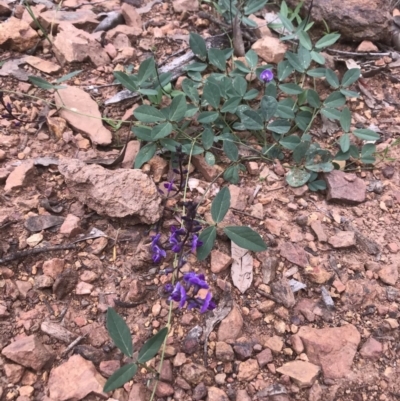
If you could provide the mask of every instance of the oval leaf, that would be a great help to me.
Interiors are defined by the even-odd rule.
[[[152,123],[159,122],[167,120],[166,119],[163,113],[154,107],[147,105],[141,105],[133,111],[133,115],[140,121],[146,123]]]
[[[139,353],[138,358],[138,363],[144,363],[148,361],[154,357],[158,352],[160,348],[168,334],[168,328],[164,327],[155,335],[146,342],[142,347]]]
[[[108,332],[114,343],[126,356],[131,357],[133,351],[131,334],[129,328],[126,323],[124,319],[119,315],[117,313],[113,308],[109,307],[107,311],[106,321],[106,325]]]
[[[197,249],[197,256],[198,260],[203,260],[207,258],[207,257],[210,253],[214,245],[214,244],[216,237],[216,227],[214,226],[210,226],[203,230],[199,236],[199,240],[202,241],[203,245]]]
[[[115,372],[110,376],[105,384],[103,391],[108,392],[112,391],[122,386],[133,378],[137,371],[137,364],[129,364],[122,367]]]
[[[216,196],[213,201],[211,207],[211,213],[213,221],[217,223],[221,222],[224,218],[229,209],[231,197],[230,193],[229,188],[225,187],[220,190],[220,191]]]
[[[288,184],[292,187],[300,187],[307,183],[312,173],[305,170],[297,168],[295,168],[288,172],[286,176],[286,180]]]
[[[168,118],[170,122],[171,121],[177,122],[184,118],[187,110],[187,106],[186,102],[185,97],[184,95],[179,95],[174,98],[170,106],[169,107],[169,114]]]
[[[142,148],[140,150],[135,158],[134,167],[136,169],[140,168],[143,164],[150,160],[154,155],[157,149],[157,147],[156,143],[148,143]]]
[[[224,228],[224,232],[228,237],[229,239],[242,248],[247,249],[251,251],[257,252],[266,250],[267,246],[259,234],[253,230],[249,227],[241,226],[230,226]]]
[[[357,81],[361,74],[361,72],[359,68],[354,68],[347,70],[342,79],[342,86],[345,88]]]
[[[339,140],[339,144],[342,152],[345,153],[350,149],[350,138],[349,134],[346,133],[341,136]]]
[[[201,58],[206,58],[207,54],[207,50],[205,41],[201,36],[196,33],[191,32],[190,34],[189,41],[189,46],[193,53]]]
[[[373,131],[369,129],[357,129],[353,131],[353,134],[357,137],[363,140],[371,141],[375,141],[379,139],[380,137],[380,135],[374,131]]]

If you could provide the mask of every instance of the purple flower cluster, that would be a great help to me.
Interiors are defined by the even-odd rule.
[[[183,279],[179,281],[173,286],[170,284],[166,284],[164,288],[165,292],[169,295],[168,301],[174,301],[179,303],[179,308],[183,308],[187,302],[187,310],[200,309],[200,313],[204,313],[211,310],[215,309],[216,305],[212,298],[212,294],[209,290],[204,299],[197,296],[200,289],[209,289],[209,287],[205,280],[205,276],[202,274],[197,274],[194,272],[184,273]]]
[[[260,75],[260,79],[264,82],[267,83],[273,80],[274,76],[273,72],[271,70],[265,69],[267,70],[262,71]]]
[[[162,259],[166,257],[166,251],[160,246],[159,242],[161,234],[159,233],[154,236],[151,237],[152,241],[151,243],[152,259],[154,263],[160,263]]]

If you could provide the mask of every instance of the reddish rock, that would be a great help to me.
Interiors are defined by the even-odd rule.
[[[305,268],[305,273],[310,280],[315,283],[319,284],[323,284],[327,282],[332,277],[332,273],[327,271],[323,266],[309,266]]]
[[[309,396],[309,400],[307,401],[321,401],[322,399],[323,392],[321,386],[318,381],[315,381],[311,388],[310,387]]]
[[[306,267],[308,266],[308,262],[306,254],[304,250],[301,246],[297,244],[293,244],[289,242],[285,242],[281,245],[280,252],[281,256],[287,259],[288,261],[301,267]]]
[[[209,182],[213,181],[217,176],[218,175],[218,171],[216,167],[214,166],[210,166],[205,160],[203,156],[199,155],[196,155],[192,157],[192,162],[196,169],[202,174],[205,179]]]
[[[324,230],[324,228],[320,221],[313,221],[311,224],[311,228],[317,236],[319,242],[327,242],[328,238]]]
[[[100,362],[99,369],[101,374],[107,378],[111,376],[114,372],[120,368],[121,364],[119,360],[106,360],[108,361],[104,361]]]
[[[10,17],[7,21],[3,21],[0,25],[0,47],[3,49],[10,48],[8,49],[13,50],[19,52],[24,52],[34,47],[40,39],[38,35],[34,29],[32,29],[28,23],[20,19],[14,17]]]
[[[240,363],[237,378],[240,381],[250,381],[252,380],[258,375],[259,371],[259,365],[256,359],[249,359],[248,360]]]
[[[266,347],[270,349],[274,354],[278,354],[282,351],[283,347],[283,341],[281,337],[275,336],[271,336],[273,337],[268,337],[264,342],[264,347]]]
[[[68,361],[57,367],[52,369],[49,377],[48,384],[51,399],[59,401],[66,401],[74,399],[79,400],[83,399],[91,393],[93,393],[103,398],[107,398],[107,395],[102,391],[106,381],[97,371],[93,363],[85,359],[79,355],[73,355]]]
[[[125,169],[132,169],[134,165],[134,162],[138,153],[140,149],[140,142],[138,141],[130,141],[127,146],[126,152],[123,160],[121,164],[121,167]],[[127,3],[122,3],[125,4]]]
[[[244,211],[247,206],[247,200],[246,195],[243,190],[243,189],[235,185],[229,185],[229,190],[231,197],[231,201],[230,206],[231,208],[239,210]]]
[[[271,350],[267,348],[267,349],[264,350],[257,355],[256,358],[260,367],[261,369],[269,363],[273,361],[273,358]]]
[[[366,195],[366,186],[363,180],[359,178],[354,174],[345,173],[339,170],[334,170],[331,172],[325,174],[325,180],[327,184],[327,200],[342,202],[352,204],[357,204],[365,201]]]
[[[299,355],[304,352],[304,346],[302,341],[299,335],[297,334],[293,334],[290,339],[293,350]]]
[[[281,229],[283,224],[282,222],[275,219],[266,219],[264,223],[265,228],[272,234],[278,236],[280,235]]]
[[[199,9],[199,1],[197,0],[173,0],[172,4],[175,12],[178,13],[186,12],[191,11],[198,11]]]
[[[360,354],[364,359],[378,360],[381,356],[383,352],[383,344],[371,337],[367,339],[367,340],[363,345],[360,350]]]
[[[223,390],[213,386],[208,388],[208,394],[207,401],[229,401],[229,397],[227,395]]]
[[[57,73],[62,69],[59,65],[52,62],[48,60],[45,60],[41,58],[33,56],[26,56],[24,59],[25,62],[36,69],[47,74],[53,74]]]
[[[203,379],[207,372],[206,368],[203,366],[198,364],[190,363],[185,365],[182,368],[182,375],[184,379],[188,382],[193,385],[196,385],[200,383]]]
[[[31,336],[20,338],[10,344],[2,350],[2,354],[9,359],[23,366],[39,371],[49,362],[53,359],[53,355],[49,351],[39,340],[35,335],[31,335]]]
[[[11,364],[8,363],[4,364],[4,370],[5,376],[6,376],[9,383],[16,384],[20,381],[22,377],[25,370],[26,369],[22,366],[17,364]]]
[[[38,19],[44,28],[49,29],[52,24],[55,31],[59,26],[68,23],[79,29],[82,29],[88,32],[90,32],[94,30],[98,24],[95,13],[88,9],[80,9],[72,11],[52,10],[45,11],[39,14]]]
[[[92,292],[93,288],[93,285],[85,282],[83,282],[82,281],[77,284],[75,293],[77,294],[75,295],[88,295]]]
[[[236,340],[240,335],[242,331],[243,323],[243,319],[240,311],[238,307],[234,306],[231,311],[221,323],[218,330],[218,341]]]
[[[282,43],[278,38],[267,36],[257,40],[251,47],[264,61],[268,63],[272,63],[276,64],[283,60],[287,49],[284,43]]]
[[[55,280],[59,274],[63,272],[65,263],[65,259],[54,258],[44,262],[42,267],[43,273],[47,276],[51,277]]]
[[[169,384],[165,382],[161,381],[157,381],[156,393],[157,397],[163,398],[166,397],[172,396],[174,393],[175,392],[173,387]]]
[[[69,238],[71,238],[81,233],[82,233],[82,229],[80,227],[80,221],[79,217],[75,216],[69,213],[60,228],[60,233],[64,235]]]
[[[335,235],[330,237],[328,241],[331,246],[336,249],[343,248],[351,247],[356,245],[356,241],[355,234],[353,231],[340,231]]]
[[[308,358],[311,363],[321,366],[325,379],[337,379],[345,377],[349,374],[354,357],[357,351],[358,344],[360,343],[360,335],[357,329],[352,324],[348,324],[341,327],[319,329],[315,329],[305,326],[301,327],[298,334],[303,342],[306,352]]]
[[[216,342],[215,355],[217,359],[217,360],[225,362],[232,361],[233,361],[235,356],[232,348],[231,345],[221,341]]]
[[[311,387],[315,381],[320,371],[320,367],[308,362],[303,361],[299,360],[295,360],[285,364],[281,367],[277,369],[277,372],[290,377],[293,380],[295,384],[301,388]]]
[[[18,280],[15,282],[18,289],[20,298],[25,299],[26,299],[28,293],[32,288],[33,287],[31,283],[28,281],[24,281]]]
[[[4,189],[7,192],[16,189],[20,188],[27,184],[27,180],[31,174],[35,171],[35,168],[32,160],[24,162],[18,166],[11,172],[6,181]]]
[[[146,389],[142,384],[138,383],[134,383],[131,388],[131,389],[129,393],[129,397],[128,401],[147,401],[147,393]]]
[[[398,279],[399,274],[397,265],[389,265],[379,270],[378,274],[381,281],[386,284],[389,285],[394,286],[396,283]]]
[[[102,324],[96,322],[87,325],[81,328],[81,330],[82,334],[87,335],[88,335],[90,342],[90,344],[94,346],[95,347],[100,347],[107,341],[109,341],[109,337],[108,333],[106,329]]]
[[[217,250],[213,250],[211,253],[211,271],[214,273],[219,273],[224,270],[228,268],[231,264],[233,260],[230,256],[223,253]]]
[[[129,4],[124,2],[121,7],[121,12],[124,18],[126,25],[130,26],[131,27],[141,27],[142,25],[142,21],[140,15],[137,11],[136,8]]]

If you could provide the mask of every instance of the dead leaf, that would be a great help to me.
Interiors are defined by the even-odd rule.
[[[27,219],[24,224],[25,228],[30,231],[33,232],[39,232],[57,225],[61,225],[64,221],[64,217],[59,216],[45,215],[41,215],[37,216],[32,216]]]
[[[243,293],[250,287],[253,279],[253,258],[248,250],[240,247],[233,242],[231,244],[231,254],[233,261],[231,269],[231,273],[233,284]]]

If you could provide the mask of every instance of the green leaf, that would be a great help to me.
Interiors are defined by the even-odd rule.
[[[293,111],[292,107],[288,106],[287,105],[282,103],[282,101],[278,103],[278,107],[276,113],[280,118],[287,119],[294,119],[295,117],[294,111]]]
[[[198,62],[195,62],[188,65],[184,68],[187,71],[191,71],[200,72],[204,71],[207,67],[207,64]]]
[[[307,101],[311,107],[316,108],[320,107],[321,102],[318,94],[315,90],[311,89],[308,89],[307,92]]]
[[[54,85],[48,82],[42,78],[41,77],[33,76],[29,76],[28,78],[31,83],[38,87],[42,89],[49,90],[54,90],[63,89],[67,87],[65,86],[60,86]]]
[[[84,70],[76,70],[78,71],[74,71],[61,77],[56,80],[55,79],[55,83],[59,83],[58,84],[69,80],[70,79],[81,73]]]
[[[263,121],[261,117],[256,111],[252,110],[245,110],[241,115],[241,120],[245,127],[249,130],[260,130],[264,128]]]
[[[299,86],[297,84],[291,83],[287,83],[289,84],[283,84],[279,85],[279,87],[282,91],[283,92],[290,95],[298,95],[302,93],[303,91],[303,89]]]
[[[333,164],[330,162],[327,162],[323,163],[318,163],[310,165],[306,165],[305,168],[310,171],[317,172],[329,172],[333,170],[334,168]]]
[[[350,146],[350,135],[346,133],[342,135],[339,140],[339,144],[342,152],[345,153],[349,150]]]
[[[133,350],[131,333],[125,321],[113,308],[109,307],[107,311],[106,320],[106,326],[109,334],[114,343],[121,351],[125,356],[132,357]]]
[[[243,95],[243,100],[252,100],[256,98],[259,94],[259,91],[253,88],[246,92],[244,96]]]
[[[331,119],[340,121],[341,117],[341,112],[338,110],[334,108],[322,108],[321,111],[322,114],[327,117]]]
[[[324,103],[324,107],[325,106],[329,108],[335,108],[343,106],[346,102],[346,97],[339,92],[337,91],[332,93],[325,99]]]
[[[340,89],[340,92],[344,95],[351,98],[357,98],[359,97],[359,93],[358,92],[342,89]]]
[[[310,38],[307,32],[303,31],[301,31],[298,33],[298,37],[302,46],[306,49],[310,51],[312,50],[312,43]]]
[[[215,84],[208,80],[205,84],[203,90],[203,94],[202,99],[208,101],[206,102],[216,110],[219,106],[221,96],[219,87]]]
[[[196,87],[197,83],[196,85],[192,80],[188,79],[184,79],[182,82],[182,89],[192,102],[197,103],[199,102],[199,95]]]
[[[239,181],[239,167],[236,165],[232,166],[229,166],[226,170],[223,175],[224,180],[225,180],[233,184],[237,184]]]
[[[228,187],[223,187],[219,192],[214,199],[211,206],[211,213],[213,221],[217,223],[221,222],[224,218],[229,209],[230,205],[231,197],[230,192]]]
[[[186,118],[190,118],[194,117],[194,116],[197,112],[198,114],[199,108],[194,105],[190,104],[187,104],[187,109],[185,115]]]
[[[233,79],[232,84],[234,89],[239,96],[243,97],[247,91],[247,82],[242,76],[238,76]]]
[[[133,115],[140,121],[146,123],[154,123],[163,121],[167,120],[163,113],[154,107],[153,106],[145,105],[141,105],[133,111]]]
[[[344,132],[346,132],[346,133],[350,131],[351,123],[351,113],[348,107],[344,107],[346,108],[343,108],[341,116],[340,121],[341,126]]]
[[[379,139],[380,139],[380,135],[374,131],[373,131],[369,129],[357,129],[353,131],[353,134],[357,137],[363,140],[370,141],[375,141]]]
[[[312,113],[308,111],[300,111],[296,116],[295,121],[298,127],[303,131],[305,131],[309,125],[312,119]]]
[[[296,71],[303,73],[305,70],[300,61],[298,55],[293,53],[289,51],[287,51],[285,55],[289,62]]]
[[[211,166],[214,166],[216,161],[214,154],[210,152],[205,152],[205,157],[204,155],[206,163]]]
[[[152,130],[151,133],[151,137],[153,141],[157,141],[158,140],[166,137],[171,134],[173,128],[171,123],[167,122],[155,126]]]
[[[376,159],[374,156],[368,155],[366,156],[361,156],[360,161],[364,164],[371,164],[375,163]]]
[[[209,149],[213,146],[214,140],[214,132],[209,128],[205,128],[202,134],[202,144],[204,148],[204,149],[208,150]]]
[[[268,124],[267,129],[275,133],[280,134],[285,134],[290,130],[291,124],[289,121],[281,119],[278,119]]]
[[[153,75],[155,75],[155,61],[153,57],[149,57],[140,64],[137,76],[138,77],[139,85],[142,84],[149,78]]]
[[[197,259],[199,260],[203,260],[207,258],[207,257],[210,253],[214,245],[216,239],[216,235],[217,231],[215,226],[211,226],[206,228],[201,232],[199,236],[199,240],[203,243],[197,250]]]
[[[315,192],[319,190],[325,190],[327,187],[326,182],[323,180],[316,180],[312,182],[310,182],[309,181],[308,186],[311,191]]]
[[[142,165],[151,159],[154,155],[156,153],[157,147],[156,143],[148,143],[140,149],[135,159],[134,166],[135,169],[139,169]]]
[[[185,116],[187,109],[187,104],[184,95],[181,95],[174,97],[169,107],[169,113],[168,120],[171,121],[177,122],[183,119]]]
[[[295,163],[300,163],[305,157],[310,147],[310,142],[308,141],[303,141],[299,143],[299,144],[294,150],[292,156]]]
[[[278,103],[274,97],[270,96],[263,96],[260,103],[260,108],[264,121],[268,121],[274,116],[276,112],[278,107]]]
[[[249,0],[244,8],[244,13],[245,15],[249,15],[254,13],[258,11],[265,6],[266,3],[267,5],[268,0]]]
[[[292,23],[286,16],[281,13],[278,13],[278,15],[281,21],[283,26],[291,33],[294,31],[294,27]]]
[[[249,227],[243,226],[229,226],[224,228],[224,232],[228,237],[232,241],[237,245],[245,249],[256,252],[267,250],[267,246],[259,234],[253,230]]]
[[[286,176],[286,182],[292,187],[297,188],[295,187],[300,187],[307,183],[309,179],[311,176],[311,172],[299,168],[295,168],[288,172]]]
[[[326,79],[331,86],[335,89],[339,88],[339,80],[337,76],[333,70],[329,68],[326,68],[326,72],[325,75]]]
[[[294,150],[300,142],[301,141],[299,137],[295,135],[291,135],[281,139],[279,142],[283,147],[290,150]]]
[[[311,51],[311,56],[312,60],[313,60],[317,63],[321,65],[324,65],[325,63],[325,57],[320,54],[320,53],[315,51]]]
[[[256,52],[255,51],[250,49],[245,55],[245,58],[248,64],[251,69],[255,69],[258,63],[258,56]]]
[[[345,88],[349,86],[358,80],[361,75],[361,72],[359,68],[353,68],[348,70],[347,70],[342,79],[342,81],[341,85]]]
[[[165,327],[147,341],[144,344],[140,350],[138,357],[138,362],[143,364],[152,359],[158,352],[161,346],[166,338],[168,334],[168,329],[169,328]]]
[[[189,44],[190,48],[194,54],[204,60],[207,56],[207,52],[206,43],[204,39],[199,35],[196,33],[191,32],[189,38]]]
[[[298,58],[300,63],[304,69],[305,70],[307,70],[309,67],[311,63],[311,54],[309,50],[304,47],[300,45],[298,52]]]
[[[318,78],[325,77],[325,74],[326,68],[323,68],[322,67],[313,69],[307,71],[307,75],[309,76]]]
[[[109,377],[104,386],[103,392],[109,392],[121,387],[126,383],[132,379],[136,373],[138,368],[136,364],[132,363],[126,365],[122,367],[116,371]]]
[[[376,145],[371,143],[368,143],[364,145],[361,150],[361,155],[362,157],[369,156],[373,155],[376,151]]]
[[[132,129],[132,131],[136,136],[139,139],[146,141],[152,141],[151,132],[152,131],[150,127],[144,126],[134,126]]]
[[[211,64],[218,68],[219,70],[224,71],[226,70],[226,63],[225,54],[222,50],[214,48],[212,48],[208,50],[208,56],[210,64]]]
[[[340,34],[331,33],[324,36],[316,42],[315,47],[317,49],[323,49],[332,45],[340,38]]]
[[[228,140],[224,140],[223,145],[223,149],[227,157],[232,161],[237,161],[238,159],[239,154],[238,152],[238,148],[235,143],[234,144],[231,140],[227,139]]]
[[[213,122],[218,119],[219,113],[217,112],[212,111],[208,112],[208,111],[206,112],[202,112],[198,115],[197,120],[200,123],[204,124],[208,124]]]
[[[286,79],[289,75],[293,73],[294,69],[292,65],[290,64],[288,60],[284,60],[280,62],[279,61],[277,68],[277,76],[279,81],[282,81]]]
[[[148,96],[157,96],[158,94],[158,90],[152,89],[140,89],[137,91],[141,94]]]

